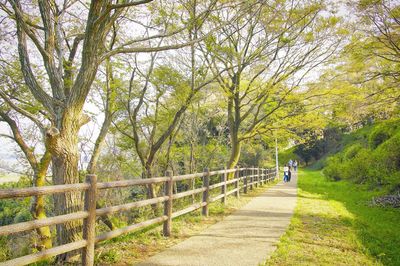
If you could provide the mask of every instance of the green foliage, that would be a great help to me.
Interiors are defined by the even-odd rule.
[[[292,148],[290,153],[290,157],[286,158],[284,156],[284,161],[280,160],[281,163],[284,163],[288,161],[288,159],[296,159],[306,165],[319,160],[331,152],[339,149],[342,138],[342,129],[337,126],[329,126],[324,129],[320,130],[307,130],[301,133],[304,142]]]
[[[342,172],[340,167],[342,162],[340,159],[340,158],[334,156],[329,158],[326,161],[326,166],[323,171],[325,175],[336,181],[341,179]]]
[[[120,253],[116,250],[106,250],[108,251],[99,254],[96,258],[96,260],[99,260],[105,263],[117,263],[120,259]]]
[[[377,128],[377,130],[374,130],[371,134],[369,140],[370,146],[372,149],[376,148],[385,141],[390,138],[390,136],[389,132],[386,131],[381,128]]]
[[[385,141],[389,139],[395,133],[398,128],[399,127],[395,124],[399,121],[395,121],[394,123],[389,122],[376,126],[370,134],[369,137],[369,144],[372,150],[376,148]]]
[[[375,155],[375,159],[379,167],[380,166],[384,166],[385,168],[381,170],[385,171],[389,174],[395,172],[399,172],[400,170],[400,131],[398,131],[395,135],[385,142],[374,151]]]
[[[8,245],[8,241],[7,236],[0,236],[0,262],[3,261],[10,259],[11,253],[11,251]]]
[[[326,160],[326,166],[323,172],[327,177],[334,180],[347,179],[351,180],[357,183],[366,183],[373,187],[383,187],[389,190],[399,190],[400,186],[400,131],[398,125],[399,119],[389,121],[381,122],[371,127],[364,128],[359,130],[347,137],[343,143],[343,149]]]
[[[356,144],[349,146],[344,152],[344,158],[349,160],[350,159],[354,158],[363,147],[360,143],[356,143]]]
[[[305,161],[299,155],[295,153],[297,147],[292,147],[292,148],[285,150],[281,152],[279,152],[278,156],[279,164],[282,165],[287,164],[290,159],[294,160],[303,161]]]
[[[263,146],[258,143],[247,143],[242,146],[241,159],[241,166],[260,166],[264,167],[268,165],[271,166],[275,164],[271,164],[271,162],[267,159],[270,154],[270,151],[266,150]]]
[[[23,198],[21,199],[9,199],[0,201],[0,225],[6,225],[14,223],[27,221],[32,219],[29,209],[30,209],[30,198]],[[0,185],[0,189],[14,188],[21,187],[28,187],[24,180],[16,183],[8,183]]]

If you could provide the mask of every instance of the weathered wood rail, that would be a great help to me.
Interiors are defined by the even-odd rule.
[[[202,215],[208,215],[209,204],[218,200],[225,204],[227,196],[234,194],[236,198],[240,196],[240,190],[244,193],[258,186],[274,180],[276,176],[275,168],[268,169],[260,168],[237,168],[214,171],[206,170],[202,173],[173,176],[172,171],[167,171],[166,176],[147,179],[139,179],[108,182],[97,182],[96,175],[87,175],[85,183],[12,189],[0,189],[0,200],[41,195],[49,195],[60,193],[83,191],[85,199],[84,211],[72,213],[36,220],[8,225],[0,227],[0,236],[13,234],[52,225],[60,224],[70,221],[83,219],[83,239],[78,241],[54,247],[50,249],[6,261],[0,262],[0,266],[9,265],[15,266],[28,264],[76,250],[82,249],[82,265],[94,265],[95,244],[147,226],[163,222],[163,233],[166,237],[171,235],[172,219],[201,208]],[[104,233],[96,236],[95,229],[96,217],[159,203],[164,203],[164,212],[162,216]],[[164,184],[164,196],[113,206],[96,209],[96,199],[98,190],[148,185],[149,184]],[[174,200],[201,193],[203,198],[200,203],[195,203],[188,207],[174,212],[172,210]],[[173,194],[173,188],[174,182],[202,178],[202,187]],[[220,175],[220,182],[210,185],[210,177]],[[220,193],[212,197],[210,191],[220,188]],[[234,173],[234,178],[230,180],[226,179],[230,173]],[[232,184],[234,188],[228,191],[228,186]]]

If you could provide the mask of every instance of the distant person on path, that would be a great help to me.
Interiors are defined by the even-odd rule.
[[[287,181],[290,182],[291,178],[291,172],[293,167],[293,163],[294,163],[292,159],[290,159],[288,163],[288,177]]]
[[[296,159],[293,164],[294,171],[297,172],[298,163]]]
[[[288,182],[289,176],[289,168],[285,163],[284,169],[283,167],[284,176],[283,180],[284,182]]]

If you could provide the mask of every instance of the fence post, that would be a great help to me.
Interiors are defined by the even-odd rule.
[[[264,177],[263,180],[264,178],[264,184],[267,184],[267,174],[266,169],[263,169],[263,173]]]
[[[248,176],[248,172],[249,172],[247,168],[244,170],[245,175],[244,176],[244,187],[243,185],[244,189],[244,193],[246,194],[247,192],[247,182],[248,184],[247,180]]]
[[[168,237],[171,235],[172,219],[172,211],[173,197],[172,199],[173,193],[173,173],[171,170],[167,170],[169,171],[166,171],[166,175],[169,179],[166,181],[165,188],[165,195],[168,196],[168,200],[164,202],[164,216],[168,216],[168,219],[164,221],[163,226],[163,235]]]
[[[94,265],[94,257],[95,235],[96,211],[97,182],[97,176],[93,174],[86,175],[86,183],[89,183],[90,187],[85,191],[84,208],[85,211],[88,212],[88,218],[84,219],[83,230],[83,237],[87,242],[86,247],[82,249],[82,264],[86,266],[90,266]]]
[[[254,168],[253,166],[251,170],[250,181],[250,190],[253,190],[253,186],[254,174],[255,170],[254,172]]]
[[[258,185],[258,168],[255,168],[254,179],[255,185],[254,185],[257,189]]]
[[[261,168],[261,184],[264,185],[265,183],[265,169],[263,168]]]
[[[225,165],[224,170],[224,172],[222,176],[221,177],[221,182],[225,183],[221,186],[221,194],[224,195],[221,200],[221,203],[226,204],[226,189],[227,173],[227,168]]]
[[[202,215],[204,216],[208,216],[208,212],[209,196],[209,170],[207,167],[205,170],[204,168],[203,184],[203,188],[204,186],[205,190],[203,193],[203,197],[202,202],[205,203],[205,206],[202,207]]]
[[[240,188],[239,184],[240,180],[240,168],[238,165],[236,168],[235,176],[236,180],[235,185],[236,193],[235,191],[236,198],[239,198],[240,194]]]
[[[268,174],[269,176],[268,180],[269,178],[269,182],[273,181],[273,177],[272,174],[273,174],[271,170],[273,169],[268,169]]]
[[[268,181],[267,178],[268,178],[267,169],[264,169],[264,182],[266,185]]]

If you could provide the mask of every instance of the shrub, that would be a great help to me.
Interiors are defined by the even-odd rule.
[[[340,157],[338,156],[331,156],[333,157],[329,157],[326,161],[326,166],[323,170],[323,174],[330,179],[337,181],[343,178],[342,173],[342,161]]]
[[[353,159],[347,161],[345,169],[344,174],[346,178],[351,179],[358,183],[365,183],[369,180],[370,176],[369,168],[373,165],[373,159],[371,156],[371,151],[367,149],[360,149]]]
[[[383,127],[378,127],[374,130],[373,130],[369,137],[369,147],[370,145],[371,149],[375,149],[376,148],[385,141],[390,138],[390,132],[386,132],[387,128]]]
[[[390,121],[386,121],[374,127],[372,131],[369,135],[369,140],[368,138],[370,148],[375,150],[378,146],[386,141],[396,134],[397,131],[399,131],[399,120],[392,120]]]
[[[363,146],[361,144],[357,143],[358,144],[354,144],[349,147],[345,149],[344,154],[344,158],[348,160],[354,158],[361,149],[363,149]]]
[[[349,135],[343,143],[344,149],[335,155],[330,157],[326,160],[326,165],[323,172],[327,177],[334,180],[347,179],[351,180],[357,183],[366,183],[375,188],[378,187],[389,189],[389,191],[400,191],[400,119],[380,123],[372,127],[362,129]],[[368,136],[367,140],[364,136]]]
[[[393,171],[400,171],[400,132],[399,132],[383,144],[377,149],[374,151],[375,155],[376,158],[385,165],[388,170]]]

